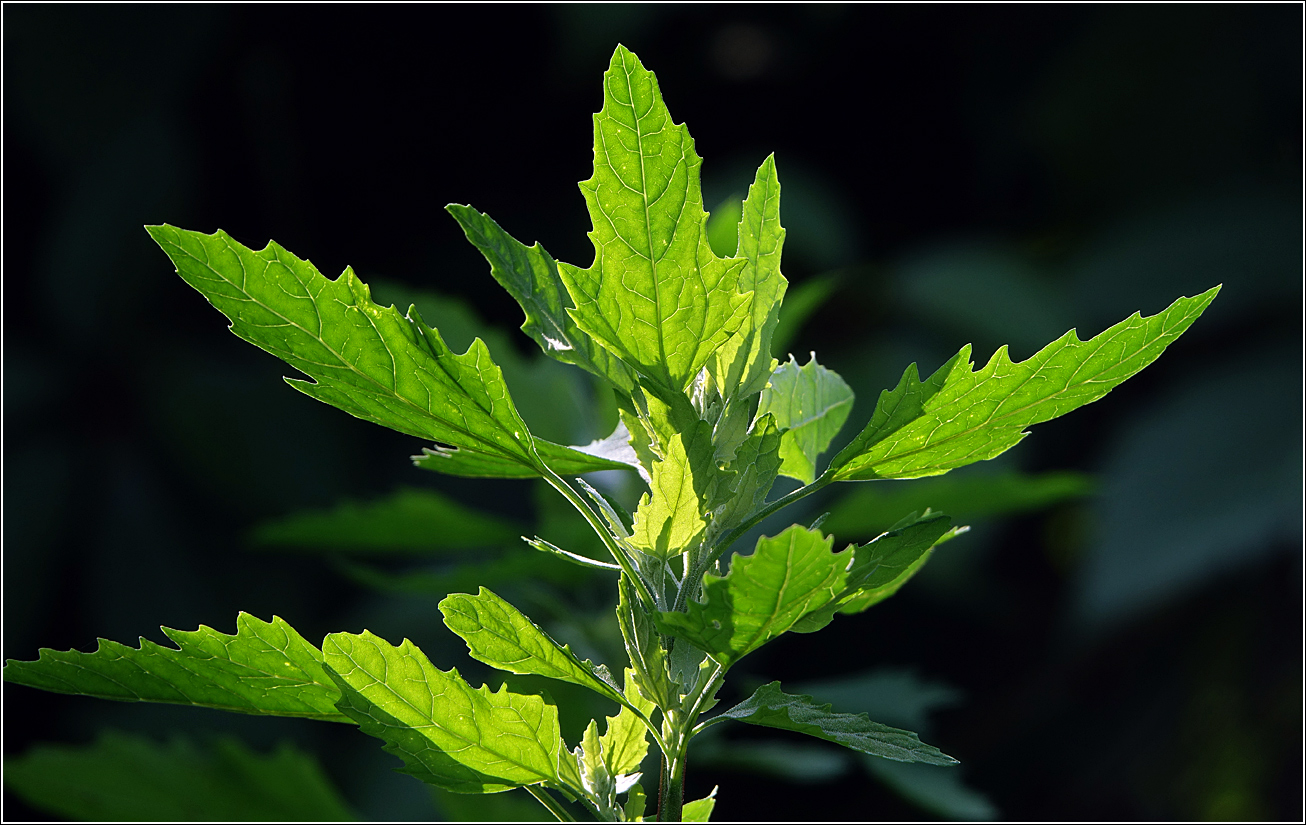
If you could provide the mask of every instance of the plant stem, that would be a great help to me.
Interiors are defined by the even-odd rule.
[[[658,822],[680,822],[683,818],[685,759],[685,749],[682,743],[680,752],[670,766],[664,756],[659,801]]]
[[[558,821],[569,822],[576,822],[574,818],[546,789],[528,785],[525,789],[553,814]]]

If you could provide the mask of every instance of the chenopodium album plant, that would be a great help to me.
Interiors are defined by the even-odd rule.
[[[557,708],[548,696],[471,687],[456,670],[441,671],[408,639],[396,646],[366,631],[333,633],[315,647],[278,616],[269,623],[241,613],[235,635],[165,629],[177,649],[142,640],[139,650],[104,640],[94,653],[41,651],[38,662],[8,662],[5,680],[50,690],[127,701],[157,701],[356,724],[404,761],[403,770],[439,788],[472,795],[525,788],[559,819],[570,819],[577,801],[603,821],[640,820],[654,792],[658,820],[706,819],[714,800],[682,802],[689,743],[709,726],[732,721],[796,731],[885,759],[945,765],[956,761],[916,736],[766,684],[740,704],[712,715],[723,680],[739,660],[781,634],[818,632],[840,614],[859,613],[894,594],[958,528],[942,512],[914,512],[871,542],[835,551],[833,537],[797,524],[730,556],[737,539],[774,512],[833,483],[925,477],[994,457],[1020,442],[1029,427],[1096,400],[1150,363],[1201,314],[1220,288],[1179,300],[1153,317],[1133,316],[1084,342],[1072,330],[1024,362],[1014,363],[1002,347],[977,371],[968,345],[923,381],[911,364],[895,388],[882,393],[867,423],[818,475],[817,463],[848,415],[852,393],[836,373],[815,362],[776,364],[770,346],[787,283],[781,272],[780,188],[773,158],[764,160],[743,204],[735,255],[719,257],[706,240],[698,157],[685,126],[672,121],[653,74],[620,45],[604,77],[602,110],[594,116],[594,173],[580,185],[593,222],[594,263],[584,268],[556,261],[538,244],[528,248],[468,205],[447,207],[527,316],[522,328],[549,356],[587,371],[612,386],[621,418],[610,438],[575,448],[532,437],[482,339],[456,354],[416,312],[378,306],[350,268],[333,282],[274,242],[255,252],[220,231],[209,236],[164,225],[147,228],[181,275],[229,319],[233,333],[285,360],[313,380],[287,380],[296,389],[361,418],[434,443],[416,459],[419,466],[457,476],[544,479],[585,518],[612,557],[601,561],[534,537],[528,543],[558,560],[611,571],[628,664],[614,669],[579,658],[489,589],[449,595],[439,604],[447,626],[466,641],[473,658],[512,674],[534,674],[583,686],[616,703],[616,715],[590,724],[573,748],[560,737]],[[633,514],[576,475],[613,468],[637,472],[648,485]],[[660,776],[646,781],[639,772],[651,743],[660,753]],[[782,474],[803,485],[772,500],[767,495]]]

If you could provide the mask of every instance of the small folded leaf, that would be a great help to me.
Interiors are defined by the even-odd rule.
[[[780,473],[809,485],[815,479],[815,460],[826,449],[842,427],[852,408],[854,394],[838,374],[820,365],[813,352],[808,363],[800,367],[792,355],[771,374],[769,386],[762,391],[758,408],[759,417],[768,412],[774,414],[777,426],[784,431],[780,449],[782,461]]]
[[[711,427],[705,422],[698,422],[689,433],[673,433],[665,444],[663,459],[654,462],[651,472],[650,492],[643,495],[633,519],[631,545],[658,559],[666,559],[687,551],[701,536],[707,525],[705,514],[715,472]]]
[[[314,757],[285,742],[267,755],[253,751],[236,738],[224,737],[202,747],[178,737],[164,745],[144,737],[106,730],[87,746],[38,745],[22,756],[4,760],[4,785],[35,808],[80,821],[236,822],[241,821],[344,821],[356,819]]]
[[[640,693],[664,709],[674,708],[679,697],[669,679],[666,653],[651,618],[636,596],[635,587],[627,576],[621,575],[619,584],[618,622],[627,654],[632,666]]]
[[[522,330],[535,341],[547,355],[564,363],[574,364],[605,380],[626,393],[632,391],[633,379],[630,369],[579,328],[567,311],[574,306],[558,274],[557,264],[538,242],[530,248],[514,239],[487,215],[469,206],[449,204],[446,208],[460,224],[469,239],[489,261],[492,275],[520,304],[526,315]]]
[[[896,389],[883,392],[868,425],[829,465],[835,481],[926,477],[997,456],[1026,436],[1025,428],[1061,415],[1096,400],[1152,362],[1199,317],[1220,290],[1218,286],[1193,298],[1180,298],[1161,313],[1144,319],[1137,313],[1088,341],[1080,341],[1073,329],[1025,361],[1013,364],[1004,347],[998,349],[985,367],[973,373],[969,344],[924,382],[920,381],[914,364],[908,367]]]
[[[730,465],[731,476],[727,484],[731,494],[727,502],[713,510],[706,541],[712,542],[741,523],[762,507],[781,467],[780,453],[782,438],[772,414],[758,416],[744,441],[740,444]]]
[[[504,516],[476,511],[434,490],[402,488],[390,495],[367,503],[346,501],[328,510],[303,511],[259,524],[250,535],[255,544],[271,547],[364,553],[425,552],[448,549],[466,549],[506,544],[516,540],[522,529]]]
[[[537,465],[530,434],[514,407],[500,370],[493,362],[484,343],[476,338],[462,356],[452,353],[438,332],[424,323],[413,307],[405,318],[392,307],[383,308],[372,302],[369,289],[349,268],[334,282],[272,241],[260,252],[240,245],[222,230],[210,236],[165,225],[146,228],[176,266],[179,274],[230,319],[234,334],[277,356],[316,381],[286,380],[297,390],[354,415],[410,435],[457,447],[460,451],[533,470]]]
[[[457,592],[448,596],[439,603],[446,626],[465,641],[473,658],[509,673],[538,675],[571,683],[588,688],[620,704],[627,702],[618,688],[596,675],[595,665],[587,660],[582,662],[566,645],[560,645],[517,609],[486,588],[482,586],[476,596]]]
[[[631,775],[638,770],[648,752],[647,726],[631,708],[624,705],[616,717],[607,717],[607,727],[601,739],[603,758],[613,776]],[[650,719],[656,705],[639,691],[634,670],[627,667],[624,682],[626,700],[646,717]]]
[[[831,553],[833,539],[795,525],[773,538],[761,537],[752,556],[735,556],[726,577],[704,576],[704,602],[690,601],[685,612],[659,612],[656,619],[663,632],[685,639],[727,668],[751,651],[793,627],[801,618],[830,604],[843,593],[852,556],[849,552]]]
[[[795,696],[783,693],[777,681],[760,687],[750,698],[717,716],[768,727],[799,732],[842,745],[859,752],[903,762],[920,762],[937,765],[952,765],[958,762],[934,747],[921,742],[916,734],[874,722],[865,714],[834,713],[829,704],[817,705],[810,696]]]
[[[771,342],[788,282],[780,272],[780,261],[785,232],[779,220],[780,187],[772,154],[760,165],[743,205],[737,229],[738,247],[733,257],[747,262],[739,274],[738,290],[751,293],[748,300],[748,314],[740,328],[714,355],[713,371],[721,396],[729,401],[750,396],[762,390],[772,369]]]
[[[341,691],[339,710],[360,724],[362,731],[385,741],[384,750],[402,758],[405,772],[431,784],[460,793],[493,793],[521,786],[548,783],[580,796],[582,791],[569,782],[561,761],[575,763],[563,744],[558,729],[557,708],[541,696],[510,693],[505,686],[495,693],[485,686],[473,690],[454,669],[440,672],[408,639],[396,647],[367,631],[360,635],[341,633],[327,635],[322,646],[326,665]]]
[[[680,393],[719,348],[739,329],[748,313],[747,298],[736,285],[746,261],[717,258],[706,238],[699,174],[701,163],[685,126],[673,124],[654,77],[631,52],[618,45],[605,76],[603,109],[594,116],[594,174],[580,185],[592,219],[595,260],[587,270],[559,262],[559,273],[576,307],[568,311],[579,327],[642,376],[645,386],[666,399]]]
[[[3,670],[4,681],[56,692],[131,702],[155,702],[199,706],[244,713],[349,722],[334,706],[340,693],[323,668],[321,653],[278,616],[268,624],[242,611],[237,618],[237,634],[227,636],[202,625],[195,631],[162,630],[179,648],[168,648],[142,638],[139,650],[102,638],[95,653],[41,649],[38,661],[9,660]]]

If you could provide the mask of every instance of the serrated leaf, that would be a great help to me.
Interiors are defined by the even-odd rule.
[[[743,205],[737,233],[738,245],[733,258],[747,261],[739,273],[738,290],[751,293],[748,302],[748,314],[740,328],[714,355],[713,373],[722,397],[728,401],[750,396],[762,390],[772,369],[771,342],[788,282],[780,272],[780,262],[785,232],[779,220],[780,188],[773,154],[760,165]]]
[[[761,537],[752,556],[736,556],[726,577],[704,576],[704,602],[690,601],[685,612],[659,612],[656,619],[663,632],[685,639],[727,667],[766,642],[790,629],[798,620],[834,601],[843,592],[852,556],[849,552],[831,553],[833,539],[795,524],[774,538]]]
[[[706,511],[716,468],[713,461],[714,449],[710,424],[700,421],[687,433],[675,432],[663,445],[663,455],[651,468],[650,492],[644,494],[634,515],[630,544],[657,559],[667,559],[686,551],[700,538],[707,524]]]
[[[973,373],[969,344],[925,382],[919,381],[914,363],[908,368],[895,390],[883,392],[867,427],[829,464],[835,480],[845,481],[929,476],[999,455],[1023,439],[1026,427],[1058,416],[1096,400],[1152,362],[1199,317],[1220,290],[1218,286],[1193,298],[1180,298],[1162,313],[1143,319],[1138,313],[1085,342],[1072,330],[1024,362],[1012,363],[1005,346],[998,349],[985,367]]]
[[[739,329],[747,314],[747,299],[736,286],[745,261],[717,258],[707,241],[699,178],[700,162],[685,126],[674,124],[661,96],[656,79],[625,47],[618,45],[604,79],[604,104],[594,118],[594,175],[580,184],[593,224],[594,263],[586,269],[559,262],[559,273],[576,307],[568,311],[578,326],[638,373],[646,387],[667,399],[680,393],[724,342]]]
[[[507,672],[521,674],[533,674],[568,682],[590,689],[620,704],[626,701],[621,691],[595,674],[595,666],[587,660],[583,662],[571,652],[569,646],[560,645],[517,609],[486,588],[482,586],[476,596],[458,593],[447,596],[439,604],[446,626],[465,641],[473,658]]]
[[[865,714],[832,713],[830,704],[816,704],[810,696],[796,696],[783,693],[777,681],[760,687],[749,699],[722,713],[720,717],[738,720],[757,725],[798,732],[839,744],[859,752],[903,762],[919,762],[937,765],[953,765],[958,761],[922,742],[916,734],[874,722]]]
[[[628,775],[638,770],[648,752],[647,727],[635,712],[624,705],[616,717],[607,717],[607,727],[601,739],[603,758],[613,776]],[[645,697],[639,689],[635,672],[632,668],[626,668],[624,683],[626,700],[640,711],[649,719],[656,707],[651,699]]]
[[[539,471],[516,460],[478,451],[438,445],[432,448],[422,447],[423,454],[412,458],[416,467],[449,475],[465,477],[534,478],[540,475]],[[609,456],[585,452],[586,447],[568,447],[537,438],[532,440],[540,459],[556,473],[563,475],[573,475],[611,469],[625,470],[639,469],[637,465],[613,459]]]
[[[502,545],[516,540],[522,529],[510,519],[473,510],[432,489],[400,488],[389,496],[364,503],[345,501],[330,509],[303,511],[261,523],[251,532],[251,541],[262,546],[297,549],[343,551],[362,553],[426,552]]]
[[[449,204],[446,208],[460,224],[469,239],[489,261],[492,275],[520,304],[526,315],[522,330],[535,341],[547,355],[559,361],[581,367],[627,393],[633,388],[633,377],[629,368],[580,329],[567,311],[574,306],[558,274],[557,264],[538,242],[529,248],[513,238],[487,215],[468,206]]]
[[[773,413],[779,428],[785,430],[780,447],[781,464],[780,473],[810,485],[815,478],[815,461],[841,429],[851,410],[854,398],[853,392],[837,373],[818,364],[813,352],[808,363],[800,367],[792,355],[771,374],[769,384],[761,393],[757,414]]]
[[[672,708],[678,698],[668,677],[667,659],[651,617],[639,602],[632,582],[623,573],[619,582],[618,622],[624,645],[641,693],[662,708]]]
[[[257,252],[241,245],[221,230],[209,236],[164,225],[146,228],[172,260],[179,274],[231,320],[231,330],[239,337],[283,359],[316,382],[286,379],[296,389],[353,415],[416,437],[457,447],[461,453],[473,453],[491,463],[509,463],[532,471],[538,464],[529,431],[515,409],[499,368],[494,364],[483,341],[476,339],[461,356],[450,351],[437,331],[424,323],[413,307],[405,318],[392,307],[382,308],[371,301],[369,288],[349,268],[335,281],[328,280],[307,261],[299,259],[274,242]]]
[[[38,661],[9,660],[3,670],[4,681],[56,692],[121,701],[181,704],[259,715],[284,716],[342,722],[350,721],[334,707],[340,693],[322,667],[322,654],[278,616],[268,624],[242,611],[237,618],[237,634],[227,636],[202,625],[195,631],[161,630],[178,646],[176,650],[141,638],[139,650],[101,638],[95,653],[41,649]]]
[[[366,630],[360,635],[344,633],[329,634],[323,644],[325,663],[341,691],[339,710],[358,723],[364,732],[385,741],[384,749],[405,761],[402,771],[439,787],[462,793],[493,793],[517,787],[544,783],[564,785],[560,760],[572,761],[559,735],[557,708],[539,695],[510,693],[505,686],[495,693],[485,686],[473,690],[455,670],[440,671],[407,638],[397,648]],[[572,794],[580,794],[580,788],[570,787]]]
[[[847,614],[861,612],[896,593],[928,560],[934,546],[948,536],[951,530],[951,520],[946,514],[928,513],[918,517],[914,514],[869,543],[853,548],[853,561],[848,570],[843,591],[832,601],[819,610],[810,613],[794,625],[793,631],[803,633],[815,632],[828,624],[836,611]]]
[[[241,821],[348,821],[356,818],[313,756],[285,742],[269,754],[257,753],[235,738],[225,737],[201,747],[181,737],[164,744],[140,736],[104,730],[92,744],[81,747],[39,744],[22,756],[4,760],[4,784],[34,808],[80,821],[236,822]]]

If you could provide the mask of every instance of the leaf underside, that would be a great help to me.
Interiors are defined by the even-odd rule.
[[[1152,362],[1199,317],[1220,290],[1218,286],[1193,298],[1180,298],[1162,313],[1143,319],[1138,313],[1087,341],[1080,341],[1073,329],[1024,362],[1012,363],[1005,346],[998,349],[985,367],[973,372],[969,344],[924,382],[919,380],[915,364],[909,366],[895,390],[883,392],[867,427],[829,464],[834,480],[847,481],[930,476],[998,455],[1024,439],[1026,427],[1054,418],[1096,400]]]
[[[757,725],[799,732],[842,745],[859,752],[903,762],[919,762],[937,765],[954,765],[958,762],[932,746],[921,742],[917,734],[873,722],[866,714],[832,713],[830,704],[818,704],[809,696],[796,696],[783,693],[777,681],[760,687],[749,699],[724,712],[721,716]]]
[[[340,693],[323,668],[321,653],[278,616],[268,623],[242,612],[237,619],[237,634],[227,636],[202,625],[197,631],[162,630],[179,648],[168,648],[142,638],[139,650],[102,638],[95,653],[41,649],[38,661],[7,661],[3,680],[51,691],[120,701],[183,704],[251,714],[294,717],[343,722],[350,720],[334,707]]]
[[[819,364],[813,354],[808,363],[800,367],[792,356],[772,373],[768,387],[762,391],[758,408],[758,417],[770,411],[775,417],[777,426],[785,431],[780,445],[781,473],[809,485],[815,479],[815,461],[841,429],[851,410],[854,397],[851,389],[837,374]]]

